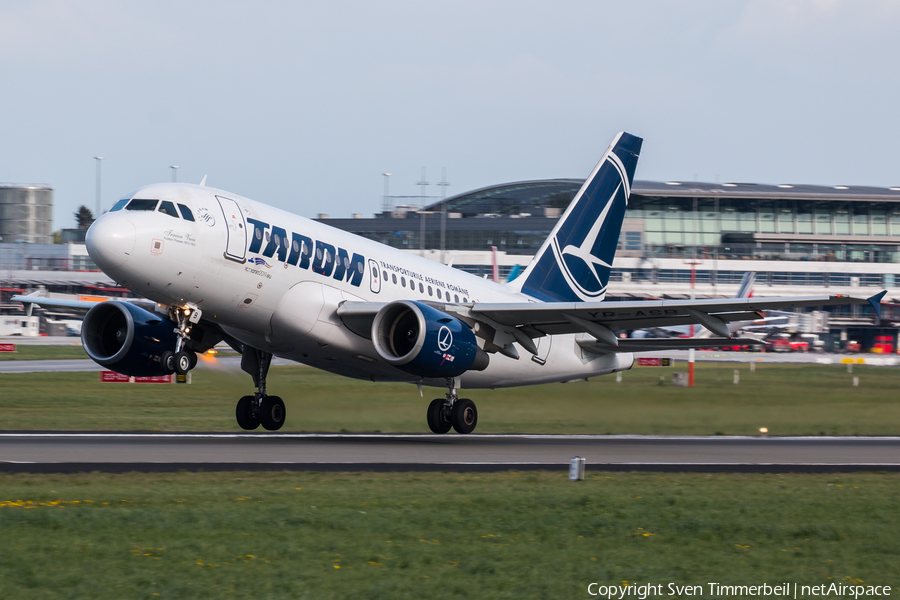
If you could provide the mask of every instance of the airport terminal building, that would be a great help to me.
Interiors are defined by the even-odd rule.
[[[756,272],[756,296],[810,295],[848,293],[867,296],[887,288],[882,320],[876,321],[869,308],[856,306],[831,311],[829,327],[833,340],[858,339],[868,347],[875,336],[889,334],[896,339],[895,326],[900,320],[900,285],[900,188],[719,183],[634,181],[613,270],[607,299],[717,297],[734,296],[743,273]],[[443,199],[419,198],[420,206],[399,206],[369,218],[318,218],[321,222],[406,251],[416,253],[480,276],[489,275],[494,258],[504,281],[515,268],[526,266],[581,186],[581,179],[550,179],[494,185]],[[0,244],[0,272],[3,276],[2,309],[13,310],[9,296],[43,285],[49,292],[88,295],[121,295],[124,291],[95,269],[81,243],[43,244],[20,241]]]
[[[608,299],[716,297],[733,296],[745,271],[756,272],[755,296],[806,295],[846,293],[870,295],[887,288],[883,319],[877,323],[869,309],[854,306],[831,311],[830,327],[836,339],[859,338],[865,343],[877,334],[893,333],[893,323],[900,323],[900,308],[890,305],[900,301],[900,188],[678,182],[635,181],[613,268]],[[517,265],[525,267],[581,186],[582,180],[556,179],[510,183],[475,190],[428,205],[423,210],[403,206],[370,219],[319,219],[328,224],[398,248],[421,254],[479,275],[490,274],[493,245],[502,279]]]

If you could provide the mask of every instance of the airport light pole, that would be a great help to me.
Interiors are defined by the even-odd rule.
[[[445,255],[446,223],[447,214],[446,205],[446,188],[451,184],[446,181],[446,167],[442,167],[442,180],[437,185],[441,186],[441,221],[440,244],[441,253],[440,260],[442,264],[446,264]]]
[[[177,182],[177,169],[179,169],[179,166],[175,165],[169,166],[171,170],[172,168],[172,182]]]
[[[426,178],[426,167],[422,166],[422,175],[421,179],[417,184],[421,189],[421,196],[423,205],[420,211],[420,255],[424,257],[425,243],[425,216],[424,205],[426,201],[426,187],[429,183]]]
[[[389,188],[389,182],[391,173],[382,173],[384,180],[383,212],[388,213],[392,211],[392,206],[390,201]]]
[[[690,348],[688,352],[688,387],[694,387],[695,350],[694,348]],[[691,266],[691,277],[690,282],[691,286],[690,299],[695,300],[695,285],[696,265],[701,264],[701,262],[695,259],[690,261],[685,262]],[[695,332],[695,324],[691,323],[690,326],[690,338],[694,338]]]
[[[93,157],[96,161],[96,210],[94,216],[95,219],[99,218],[100,214],[101,196],[101,164],[103,159],[102,155]]]

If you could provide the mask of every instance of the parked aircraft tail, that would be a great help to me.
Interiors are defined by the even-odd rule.
[[[740,298],[750,298],[753,294],[753,289],[755,282],[755,272],[746,272],[742,278],[738,293],[735,297]]]
[[[544,301],[599,301],[604,298],[642,143],[641,138],[622,132],[617,135],[521,277],[521,292]]]

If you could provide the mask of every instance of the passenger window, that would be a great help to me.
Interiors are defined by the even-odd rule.
[[[395,274],[392,274],[392,282],[393,284],[397,284],[397,278]]]
[[[385,269],[383,272],[383,276],[382,280],[385,281],[388,279],[388,275]]]
[[[459,303],[459,299],[458,295],[454,294],[454,301],[455,303]]]
[[[178,204],[178,207],[184,220],[194,222],[195,220],[191,210],[187,206],[182,204]]]
[[[401,286],[405,288],[406,286],[406,282],[405,277],[402,277],[401,275]]]
[[[466,297],[463,297],[463,303],[468,303],[468,301]]]
[[[169,201],[162,201],[159,207],[158,212],[177,218],[179,218],[178,214],[173,203]]]
[[[432,296],[432,287],[430,286],[429,285],[427,289],[428,291],[428,295],[431,296]]]
[[[125,208],[126,210],[133,211],[154,211],[159,201],[158,200],[140,199],[132,199]]]
[[[117,211],[123,209],[128,202],[129,198],[124,198],[120,200],[108,211],[111,212]]]

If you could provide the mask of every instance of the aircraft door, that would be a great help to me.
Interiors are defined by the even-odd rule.
[[[377,262],[373,259],[369,259],[370,283],[370,290],[374,293],[379,293],[381,290],[381,273]]]
[[[221,208],[226,225],[227,237],[226,248],[224,254],[226,258],[240,262],[244,262],[246,258],[247,238],[247,230],[243,213],[237,202],[229,198],[215,196]]]

